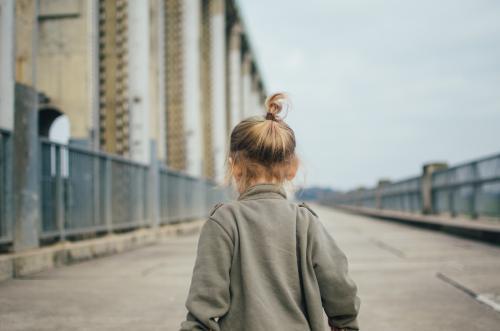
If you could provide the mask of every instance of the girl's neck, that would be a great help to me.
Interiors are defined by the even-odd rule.
[[[260,184],[274,184],[276,185],[281,184],[275,179],[270,180],[263,177],[255,179],[251,182],[250,182],[248,186],[244,187],[239,186],[239,193],[242,193],[249,188]]]

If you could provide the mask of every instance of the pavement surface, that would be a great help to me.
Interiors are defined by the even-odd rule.
[[[358,285],[362,304],[359,318],[362,331],[471,330],[500,331],[500,312],[494,309],[500,293],[500,248],[434,231],[348,214],[323,207],[314,206],[325,225],[349,258],[351,275]],[[197,235],[182,237],[171,237],[156,245],[45,272],[21,279],[13,279],[0,283],[0,331],[18,330],[177,330],[186,312],[184,306],[195,257]]]

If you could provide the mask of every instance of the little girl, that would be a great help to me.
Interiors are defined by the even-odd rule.
[[[279,93],[271,96],[266,100],[267,115],[244,119],[232,130],[229,155],[229,176],[234,180],[240,194],[237,201],[216,205],[201,231],[191,285],[186,304],[189,313],[180,330],[267,331],[324,331],[323,309],[332,330],[359,330],[357,319],[360,301],[356,295],[357,287],[348,275],[347,259],[319,220],[315,212],[304,204],[296,204],[287,200],[282,184],[293,179],[297,171],[298,161],[295,151],[296,142],[294,132],[278,115],[284,106],[285,95]]]

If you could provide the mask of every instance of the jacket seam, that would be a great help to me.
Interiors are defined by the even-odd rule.
[[[303,201],[302,202],[297,204],[297,205],[299,208],[303,208],[305,209],[312,215],[316,218],[320,218],[319,217],[315,211],[307,204]]]
[[[225,234],[230,240],[234,248],[234,242],[228,231],[215,219],[213,217],[209,217],[208,219],[209,221],[213,221],[219,227],[220,227]]]

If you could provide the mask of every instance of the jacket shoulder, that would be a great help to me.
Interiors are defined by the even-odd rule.
[[[298,204],[299,207],[307,209],[310,213],[316,217],[318,217],[317,213],[307,204],[304,202],[302,202]]]
[[[222,203],[217,203],[212,209],[209,214],[209,218],[226,227],[231,227],[234,222],[235,209],[237,208],[232,201],[226,201]]]
[[[224,205],[224,203],[219,203],[215,204],[212,208],[209,213],[209,216],[213,216],[217,210],[218,209]]]
[[[225,230],[234,241],[237,232],[235,222],[235,211],[236,207],[232,201],[226,201],[223,203],[217,203],[212,209],[209,214],[209,220],[215,222]]]

